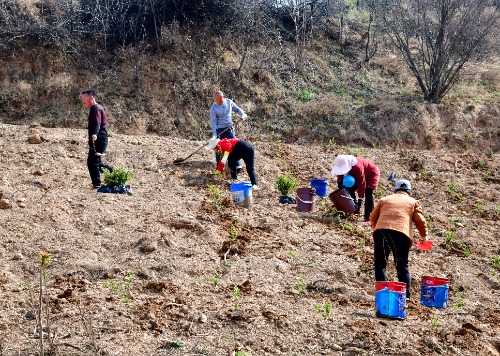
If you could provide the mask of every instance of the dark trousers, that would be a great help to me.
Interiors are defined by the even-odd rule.
[[[374,190],[370,188],[366,188],[365,190],[364,215],[364,220],[368,222],[370,215],[374,208],[374,198],[373,194]],[[348,191],[351,196],[355,201],[357,200],[356,193],[356,188],[354,187],[349,189],[348,190]]]
[[[254,147],[248,143],[243,141],[238,141],[235,145],[233,149],[228,158],[228,166],[230,169],[232,179],[237,179],[237,169],[239,160],[243,160],[245,164],[248,175],[253,186],[257,184],[254,163],[255,165],[255,154]]]
[[[101,157],[95,153],[105,153],[108,143],[108,138],[106,130],[101,130],[97,136],[97,140],[93,143],[89,141],[89,149],[87,161],[87,165],[91,180],[94,186],[99,186],[101,183],[100,177],[100,173],[105,169],[112,171],[112,167],[103,163]]]
[[[387,261],[392,250],[396,267],[398,279],[401,282],[406,283],[406,288],[407,299],[410,295],[411,279],[408,267],[408,260],[411,243],[409,238],[401,232],[387,229],[382,229],[374,231],[374,263],[375,281],[386,281],[387,279],[386,273]]]
[[[236,137],[235,134],[234,128],[232,127],[228,128],[220,128],[216,130],[217,136],[220,139],[231,139]]]

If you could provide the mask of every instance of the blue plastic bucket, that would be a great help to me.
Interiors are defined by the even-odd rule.
[[[388,285],[380,285],[384,282],[377,282],[376,286],[375,303],[376,313],[377,317],[381,317],[395,319],[405,319],[407,315],[406,310],[406,286],[401,287],[401,283],[395,282],[385,282]]]
[[[248,207],[251,203],[252,199],[252,184],[249,182],[239,182],[237,183],[232,183],[230,186],[230,191],[232,196],[233,202],[237,205],[244,206]]]
[[[449,284],[448,279],[425,276],[422,278],[420,292],[420,303],[426,307],[435,308],[439,309],[446,308],[448,304],[449,288]]]
[[[328,187],[329,183],[327,179],[322,179],[317,178],[310,180],[310,185],[315,191],[315,192],[319,197],[324,198],[328,195]]]

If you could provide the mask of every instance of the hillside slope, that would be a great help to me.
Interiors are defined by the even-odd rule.
[[[5,209],[0,210],[0,349],[6,355],[30,355],[37,352],[36,323],[38,251],[46,250],[54,257],[48,272],[47,291],[50,309],[51,334],[55,334],[55,344],[59,355],[95,355],[94,344],[107,355],[229,355],[237,349],[255,355],[437,354],[498,355],[500,348],[500,271],[492,266],[492,257],[500,254],[499,224],[500,156],[442,151],[393,151],[335,146],[305,146],[257,143],[257,169],[261,187],[250,210],[227,207],[212,186],[218,186],[226,197],[226,183],[211,174],[208,152],[184,165],[172,166],[172,159],[187,154],[197,142],[165,137],[112,135],[108,161],[134,169],[133,196],[100,195],[91,190],[85,166],[86,150],[84,130],[67,129],[40,129],[46,141],[38,145],[28,144],[29,127],[0,124],[0,191]],[[343,221],[330,224],[323,216],[328,204],[320,203],[312,216],[299,216],[293,207],[279,205],[273,182],[281,171],[298,175],[304,185],[312,176],[327,176],[334,155],[343,152],[357,153],[377,161],[384,175],[392,169],[411,179],[429,219],[436,248],[427,255],[412,250],[410,268],[415,281],[407,320],[398,322],[374,318],[372,252],[369,229],[358,222]],[[451,278],[450,307],[439,312],[418,305],[418,281],[424,273]],[[316,305],[332,305],[331,316],[317,313]],[[391,188],[384,178],[379,195]]]

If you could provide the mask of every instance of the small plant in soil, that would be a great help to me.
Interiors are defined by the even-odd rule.
[[[453,305],[452,303],[452,308],[457,311],[459,311],[463,309],[465,305],[465,300],[463,294],[464,293],[458,292],[455,296],[454,300],[455,298]]]
[[[247,352],[243,351],[235,351],[234,354],[234,356],[249,356],[251,355]]]
[[[185,346],[183,342],[178,340],[173,340],[175,341],[169,341],[165,346],[165,348],[170,349],[180,349],[184,347]]]
[[[222,191],[218,186],[211,184],[210,183],[207,187],[209,199],[211,203],[217,210],[221,210],[227,206],[227,200],[226,200]]]
[[[133,173],[129,170],[125,168],[119,167],[115,167],[112,172],[106,170],[104,174],[104,182],[106,186],[110,187],[125,186],[131,181],[133,177]]]
[[[498,255],[491,257],[491,263],[492,267],[498,271],[500,271],[500,256]]]
[[[239,238],[240,234],[240,230],[238,226],[238,222],[237,221],[233,221],[230,226],[228,232],[228,234],[229,240],[234,241],[235,241]]]
[[[325,320],[330,318],[332,310],[332,304],[328,302],[322,304],[321,303],[315,304],[315,308],[316,312],[322,316]]]
[[[213,286],[213,287],[217,287],[219,285],[220,281],[220,276],[217,274],[211,275],[208,279],[209,284]]]
[[[305,293],[306,289],[306,284],[303,278],[304,277],[298,277],[293,287],[293,292],[296,294],[301,295]]]
[[[455,183],[454,182],[450,182],[447,187],[447,193],[452,200],[453,201],[457,203],[460,203],[464,201],[464,194],[461,188]]]
[[[120,300],[122,302],[126,304],[130,302],[131,296],[130,292],[133,285],[134,280],[135,276],[132,272],[128,272],[123,278],[122,280],[115,279],[111,279],[103,283],[103,287],[111,290]]]
[[[235,309],[239,309],[239,301],[241,297],[241,291],[239,287],[235,285],[231,293],[231,297],[233,301],[234,303],[235,301]]]
[[[298,185],[298,181],[295,177],[288,175],[282,175],[277,178],[276,182],[276,186],[281,195],[280,202],[285,202],[285,200],[291,200],[289,199],[284,199],[289,197],[290,192],[296,189]]]
[[[434,329],[436,329],[441,325],[439,320],[437,316],[435,315],[433,315],[430,320],[431,324],[431,327]]]
[[[304,89],[300,91],[298,97],[300,101],[304,102],[308,102],[314,99],[314,94],[311,90],[307,89]]]

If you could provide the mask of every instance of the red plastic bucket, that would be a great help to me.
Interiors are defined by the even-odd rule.
[[[296,192],[297,197],[296,202],[297,200],[297,210],[300,212],[311,212],[313,208],[314,190],[310,188],[299,188]]]
[[[375,283],[375,287],[376,291],[382,290],[382,289],[386,288],[391,291],[406,293],[406,283],[402,282],[390,281],[376,281]]]
[[[329,197],[333,203],[336,209],[343,212],[347,214],[353,214],[357,211],[357,207],[355,201],[350,195],[348,191],[344,189],[338,189],[330,194]]]
[[[447,285],[449,284],[449,280],[445,278],[434,277],[430,276],[423,276],[421,282],[422,285],[431,286],[438,286]]]

